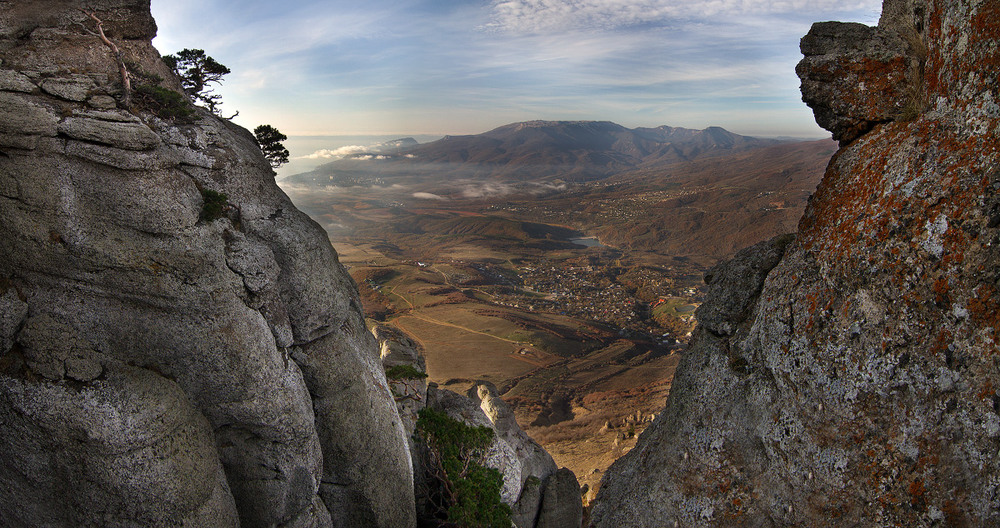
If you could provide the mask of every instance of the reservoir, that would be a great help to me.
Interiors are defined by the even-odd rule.
[[[579,238],[572,238],[568,240],[575,244],[587,247],[606,247],[600,243],[596,237],[583,237]]]

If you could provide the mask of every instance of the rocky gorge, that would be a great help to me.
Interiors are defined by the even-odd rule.
[[[1000,364],[998,360],[998,245],[1000,241],[1000,111],[997,72],[1000,68],[1000,1],[886,0],[878,27],[827,22],[816,24],[800,44],[805,57],[798,67],[804,100],[841,144],[794,235],[779,237],[744,250],[708,273],[709,294],[697,314],[700,325],[677,371],[667,407],[629,453],[606,473],[590,519],[594,526],[988,526],[1000,524],[1000,491],[996,477],[1000,466]]]
[[[477,382],[466,395],[386,378],[386,366],[422,367],[416,345],[363,319],[357,290],[320,227],[290,203],[251,133],[204,110],[179,120],[129,101],[121,70],[126,68],[160,88],[181,94],[180,84],[149,42],[157,31],[146,0],[0,1],[0,400],[0,526],[415,526],[424,511],[422,449],[413,436],[418,410],[430,407],[495,434],[486,459],[503,474],[502,498],[518,527],[579,526],[582,513],[577,481],[522,431],[492,385]],[[700,324],[680,365],[666,406],[633,449],[606,473],[589,519],[592,526],[986,526],[1000,523],[1000,367],[997,344],[1000,334],[1000,101],[1000,1],[886,0],[878,27],[828,22],[816,24],[801,42],[803,99],[841,144],[797,231],[748,248],[708,273],[709,297],[696,314]],[[119,51],[102,42],[96,20]]]

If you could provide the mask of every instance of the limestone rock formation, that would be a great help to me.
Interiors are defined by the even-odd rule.
[[[95,22],[79,8],[94,12],[134,73],[163,77],[165,89],[180,87],[149,42],[157,30],[146,0],[0,1],[0,285],[0,452],[0,525],[7,526],[345,526],[411,526],[415,523],[411,467],[404,431],[380,364],[376,343],[363,324],[357,292],[321,228],[296,209],[275,184],[272,172],[250,132],[199,109],[191,120],[164,120],[138,106],[124,108],[118,64],[95,34]],[[228,199],[219,219],[201,215],[210,190],[224,194]]]
[[[1000,1],[888,0],[878,29],[814,27],[802,45],[808,57],[799,68],[806,101],[823,101],[816,118],[843,141],[804,215],[794,242],[769,241],[743,252],[713,272],[710,293],[698,316],[702,323],[678,370],[666,407],[633,449],[607,472],[591,516],[593,526],[991,526],[1000,524],[1000,443],[1000,365],[996,360],[1000,336],[1000,105],[996,72],[1000,69]],[[856,112],[860,89],[893,80],[877,113]],[[866,56],[875,41],[892,45],[889,62]],[[833,65],[851,70],[856,83],[827,77]],[[836,34],[852,37],[852,42],[838,43]],[[905,83],[909,70],[919,74]]]
[[[452,417],[473,426],[487,426],[495,431],[495,440],[486,454],[485,465],[498,469],[503,476],[504,482],[500,500],[511,506],[515,525],[521,528],[533,528],[546,517],[550,526],[580,526],[582,512],[582,499],[576,478],[570,470],[563,468],[558,470],[551,456],[518,426],[508,405],[499,398],[496,387],[486,381],[478,381],[464,396],[432,386],[428,389],[427,406],[446,413]],[[573,493],[565,492],[572,487]]]
[[[580,488],[577,480],[572,471],[566,468],[560,468],[545,481],[536,528],[576,528],[580,526],[582,521],[582,503],[580,499]]]
[[[421,454],[425,448],[416,431],[417,413],[426,406],[435,409],[469,425],[490,427],[495,432],[494,441],[486,453],[485,464],[500,471],[504,479],[501,500],[512,507],[512,520],[517,528],[552,527],[579,527],[582,521],[582,502],[579,485],[573,472],[565,468],[558,469],[550,454],[520,428],[509,405],[501,399],[495,386],[487,381],[476,381],[464,396],[421,380],[390,380],[404,426],[411,440],[418,506],[419,511],[425,500],[421,493],[426,487]],[[380,344],[383,364],[387,368],[399,365],[410,365],[423,373],[424,361],[418,344],[394,328],[370,321],[371,331]]]
[[[869,130],[876,124],[890,121],[906,112],[916,112],[919,63],[915,48],[920,44],[911,44],[895,31],[856,23],[825,22],[815,24],[801,42],[801,50],[805,57],[795,69],[802,80],[803,100],[813,109],[817,122],[833,133],[833,137],[844,145]]]

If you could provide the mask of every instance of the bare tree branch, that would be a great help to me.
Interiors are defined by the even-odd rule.
[[[125,106],[129,106],[131,101],[131,89],[130,76],[124,61],[121,50],[105,35],[103,28],[103,21],[93,12],[89,12],[82,9],[80,10],[96,22],[97,32],[91,31],[84,27],[87,32],[100,38],[105,45],[109,47],[119,67],[124,92],[122,101]]]
[[[396,383],[401,384],[404,388],[403,394],[396,394],[394,390],[393,391],[394,397],[396,402],[407,400],[407,399],[419,402],[423,401],[419,394],[420,392],[417,386],[404,379],[392,379],[389,384]]]

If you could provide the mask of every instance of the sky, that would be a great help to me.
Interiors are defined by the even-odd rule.
[[[240,113],[233,121],[249,128],[267,122],[290,136],[353,135],[414,135],[475,134],[512,122],[531,120],[608,120],[628,127],[669,125],[700,129],[717,125],[740,134],[764,136],[827,137],[800,98],[794,67],[800,58],[798,42],[814,21],[833,20],[878,23],[880,0],[375,0],[347,2],[335,0],[151,0],[159,31],[154,44],[162,54],[198,47],[232,70],[221,88],[224,114]]]

